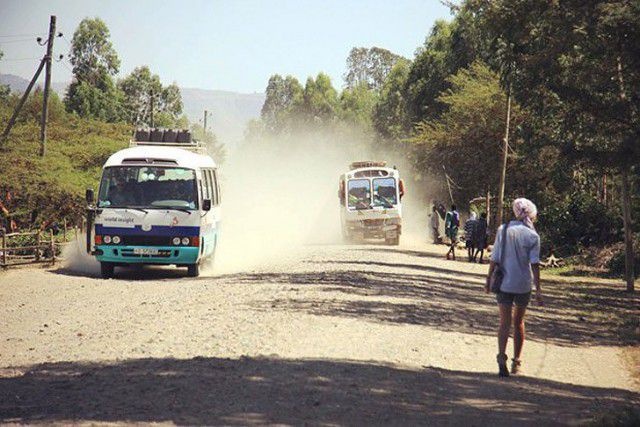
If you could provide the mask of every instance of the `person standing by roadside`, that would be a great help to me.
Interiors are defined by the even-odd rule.
[[[449,250],[446,255],[446,259],[449,260],[451,254],[455,262],[455,246],[457,242],[457,236],[460,222],[459,219],[459,214],[457,210],[455,205],[452,205],[450,211],[446,213],[445,220],[445,232],[446,236],[450,239],[450,246]]]
[[[483,259],[484,251],[487,247],[487,243],[488,235],[487,236],[488,226],[486,216],[486,212],[482,212],[475,226],[473,234],[473,238],[475,250],[472,261],[476,262],[477,255],[480,254],[479,263],[483,264]]]
[[[440,220],[436,205],[434,204],[432,211],[430,215],[430,220],[431,232],[434,244],[438,244],[440,241],[440,234],[439,232]]]
[[[475,242],[473,238],[474,233],[477,225],[477,215],[475,212],[471,212],[469,219],[465,223],[464,229],[465,235],[465,246],[467,250],[468,254],[468,261],[470,262],[472,261],[475,249]]]
[[[537,208],[530,200],[523,198],[518,198],[513,203],[514,220],[500,226],[497,232],[484,291],[489,292],[491,288],[491,278],[495,269],[499,268],[502,272],[502,280],[496,296],[499,308],[500,322],[498,333],[498,351],[497,359],[500,377],[508,377],[507,361],[506,348],[512,322],[514,326],[514,354],[512,360],[511,373],[516,374],[521,368],[521,354],[525,338],[525,329],[524,316],[531,297],[532,283],[535,284],[537,301],[539,305],[543,304],[539,267],[540,259],[540,239],[533,224],[537,216]]]

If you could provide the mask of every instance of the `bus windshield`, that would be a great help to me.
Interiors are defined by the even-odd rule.
[[[391,177],[389,178],[377,178],[373,179],[373,206],[382,206],[386,208],[391,208],[397,204],[396,179]]]
[[[104,169],[98,200],[98,207],[140,208],[155,209],[171,208],[176,209],[196,209],[198,205],[196,179],[194,170],[183,168],[177,168],[141,166],[117,166]]]
[[[348,180],[348,204],[349,208],[362,209],[369,209],[371,201],[371,190],[370,181],[367,179]]]

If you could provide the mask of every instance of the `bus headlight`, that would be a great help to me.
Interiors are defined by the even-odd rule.
[[[180,237],[175,237],[172,239],[172,243],[175,245],[179,245],[181,241]]]
[[[103,238],[103,242],[106,244],[110,244],[112,241],[112,240],[111,236],[105,235]]]
[[[182,243],[182,245],[189,245],[190,241],[191,240],[187,237],[183,237],[181,241]]]
[[[121,240],[122,239],[118,236],[113,236],[112,239],[113,244],[120,244]]]

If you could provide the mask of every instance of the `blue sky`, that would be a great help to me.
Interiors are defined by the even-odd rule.
[[[449,9],[436,0],[354,1],[286,0],[271,1],[137,0],[40,0],[0,0],[0,48],[5,54],[0,63],[0,72],[30,78],[44,50],[29,35],[48,32],[49,15],[57,15],[58,29],[66,36],[55,40],[56,54],[66,53],[75,28],[83,17],[101,17],[110,29],[112,42],[121,59],[120,77],[139,65],[148,65],[166,83],[177,82],[180,86],[243,92],[263,92],[270,75],[277,73],[294,75],[303,82],[310,75],[323,71],[330,75],[336,87],[341,89],[346,57],[353,46],[380,46],[412,59],[416,48],[421,45],[436,19],[450,19]],[[71,79],[70,64],[66,60],[53,66],[53,81],[67,81]]]

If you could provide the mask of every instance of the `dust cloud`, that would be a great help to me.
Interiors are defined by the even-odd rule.
[[[93,255],[89,255],[86,251],[86,233],[78,233],[75,238],[64,247],[62,252],[63,264],[65,269],[72,273],[80,275],[95,276],[100,274],[100,265]]]
[[[217,275],[254,269],[286,262],[300,253],[304,246],[342,244],[338,197],[338,176],[347,171],[351,162],[362,160],[386,160],[389,166],[397,166],[406,185],[406,194],[403,200],[403,232],[400,243],[404,246],[415,246],[426,242],[427,214],[427,202],[422,196],[426,191],[415,187],[408,162],[401,152],[374,153],[366,143],[343,140],[317,134],[296,139],[255,141],[236,148],[221,168],[222,216],[220,239],[213,268],[203,268],[202,275]],[[79,234],[77,239],[64,249],[65,268],[74,273],[86,275],[100,275],[100,264],[85,251],[85,234]]]
[[[341,244],[341,238],[338,187],[339,175],[347,171],[351,162],[361,160],[387,160],[390,166],[397,164],[390,159],[373,154],[365,144],[337,140],[319,135],[315,135],[284,142],[274,141],[254,142],[241,147],[231,155],[228,161],[222,168],[222,216],[221,235],[214,268],[209,274],[222,274],[255,268],[282,262],[297,254],[306,245]],[[410,189],[403,201],[403,234],[401,240],[407,242],[425,242],[426,219],[422,218],[419,211],[426,212],[415,192],[412,196]],[[410,174],[398,165],[405,182]]]

